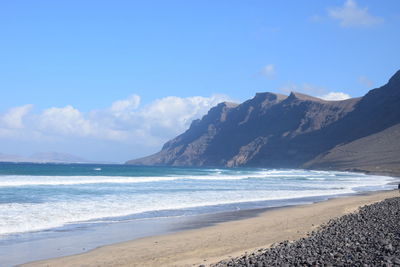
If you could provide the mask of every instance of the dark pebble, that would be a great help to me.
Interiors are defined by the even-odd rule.
[[[346,215],[336,219],[330,220],[327,224],[322,226],[316,231],[312,231],[307,238],[303,238],[293,242],[285,241],[274,245],[269,249],[262,249],[252,254],[250,259],[247,254],[237,258],[220,262],[213,265],[213,267],[238,266],[249,266],[253,267],[270,266],[362,266],[366,267],[371,266],[400,266],[400,198],[391,198],[378,203],[362,207],[359,212]]]

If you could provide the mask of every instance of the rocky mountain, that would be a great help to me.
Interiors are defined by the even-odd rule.
[[[160,152],[144,158],[128,161],[127,164],[144,165],[198,166],[225,166],[229,167],[250,166],[280,168],[301,168],[355,170],[379,172],[400,173],[400,137],[400,70],[385,85],[369,92],[364,97],[338,101],[328,101],[294,92],[288,96],[271,93],[257,93],[255,97],[239,105],[231,103],[222,103],[213,108],[200,120],[193,121],[189,129],[184,133],[166,143]]]

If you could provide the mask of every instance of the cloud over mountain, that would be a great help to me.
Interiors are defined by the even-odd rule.
[[[341,92],[328,92],[330,93],[320,96],[321,99],[332,101],[345,100],[351,98],[351,96],[345,93]]]
[[[0,139],[9,139],[30,138],[34,137],[38,140],[58,139],[59,140],[71,138],[83,139],[89,138],[126,143],[136,143],[149,146],[158,146],[165,141],[188,127],[192,120],[199,118],[207,112],[210,108],[223,101],[229,100],[229,96],[221,95],[213,95],[209,97],[196,96],[184,98],[173,96],[157,99],[148,105],[140,106],[140,96],[132,95],[125,99],[119,100],[112,103],[109,108],[84,112],[70,105],[63,107],[52,107],[45,109],[38,113],[31,112],[33,105],[29,104],[12,108],[0,115]]]

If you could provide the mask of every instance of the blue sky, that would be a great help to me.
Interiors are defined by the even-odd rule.
[[[284,93],[294,90],[321,97],[340,98],[362,96],[370,89],[383,85],[400,66],[400,55],[398,48],[400,41],[400,2],[395,0],[379,1],[344,0],[336,1],[222,1],[0,1],[0,12],[0,153],[28,154],[41,151],[57,151],[70,153],[97,160],[123,161],[157,151],[162,143],[186,129],[192,119],[200,117],[213,105],[220,101],[229,100],[240,102],[253,97],[256,92],[270,91]]]

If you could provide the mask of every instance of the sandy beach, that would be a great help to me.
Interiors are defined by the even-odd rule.
[[[255,217],[246,219],[221,223],[208,227],[159,236],[149,237],[99,248],[82,254],[30,263],[21,266],[197,266],[202,264],[207,265],[227,258],[239,256],[246,252],[251,252],[261,248],[266,248],[275,243],[285,240],[295,240],[305,236],[309,232],[333,218],[356,211],[359,207],[381,201],[387,198],[399,196],[398,190],[393,190],[333,199],[326,201],[312,204],[269,210]]]

